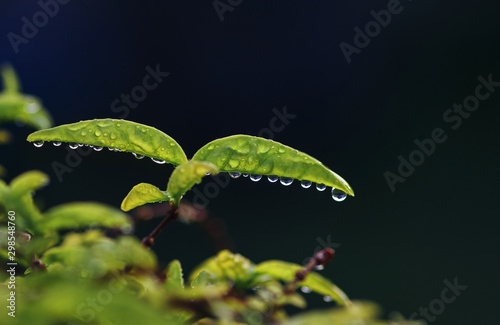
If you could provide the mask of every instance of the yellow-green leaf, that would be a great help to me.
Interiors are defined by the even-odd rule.
[[[42,221],[40,223],[40,227],[46,231],[51,230],[76,229],[86,227],[94,227],[119,228],[125,231],[130,231],[132,227],[132,222],[128,215],[113,207],[104,204],[91,202],[74,202],[57,206],[50,209],[44,213]]]
[[[202,178],[208,174],[214,175],[218,173],[217,167],[210,163],[190,160],[179,166],[174,170],[169,180],[166,192],[168,196],[170,196],[175,204],[178,204],[183,195],[188,191],[196,184],[200,183]]]
[[[27,140],[33,142],[48,141],[87,144],[99,148],[105,147],[117,149],[126,152],[134,153],[136,157],[147,156],[161,163],[167,162],[175,165],[179,165],[187,161],[186,155],[178,143],[171,137],[155,128],[141,124],[129,121],[116,119],[93,119],[59,126],[48,129],[35,132],[29,135]]]
[[[236,135],[214,140],[197,151],[192,160],[212,162],[221,172],[242,173],[261,175],[274,176],[312,182],[329,186],[342,191],[350,195],[354,196],[354,192],[348,183],[344,179],[328,168],[316,159],[302,152],[277,142],[257,137],[245,135]]]
[[[123,201],[120,208],[124,211],[129,211],[134,208],[148,203],[153,203],[157,202],[170,201],[170,197],[165,192],[154,186],[150,184],[146,183],[140,183],[132,188],[132,189],[128,194]]]
[[[293,281],[297,272],[303,269],[302,266],[295,264],[281,261],[271,260],[259,264],[255,267],[254,276],[255,281],[265,281],[266,278],[271,277],[271,278],[288,282]],[[300,285],[308,288],[313,291],[326,297],[329,297],[338,303],[338,304],[346,306],[351,304],[350,300],[344,292],[334,284],[317,273],[313,272],[306,276],[305,280],[298,283]]]
[[[168,265],[166,274],[166,278],[164,286],[167,291],[172,291],[184,288],[184,283],[182,269],[180,262],[178,260],[174,260]]]

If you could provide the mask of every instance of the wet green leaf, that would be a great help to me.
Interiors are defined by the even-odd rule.
[[[255,283],[255,286],[260,281],[265,282],[270,277],[273,279],[281,280],[287,282],[293,281],[297,272],[303,269],[303,267],[296,264],[272,260],[261,263],[256,266],[253,274]],[[301,286],[307,287],[312,291],[324,296],[330,297],[339,304],[345,306],[350,305],[350,301],[346,294],[342,290],[318,273],[313,272],[308,274],[305,280],[298,283]]]
[[[167,268],[165,284],[164,286],[167,291],[171,291],[180,289],[184,288],[184,283],[182,269],[180,262],[178,260],[174,260],[169,264]]]
[[[52,124],[52,118],[46,109],[44,109],[40,100],[34,96],[26,95],[20,93],[20,84],[14,70],[11,66],[4,66],[1,72],[5,89],[0,94],[0,123],[7,122],[15,122],[18,124],[25,124],[37,129],[42,129],[50,127]]]
[[[166,193],[166,191],[162,191],[158,188],[150,184],[144,183],[140,183],[132,188],[132,189],[125,198],[122,202],[121,207],[122,211],[129,211],[134,208],[149,203],[161,202],[166,201],[170,201],[171,199]]]
[[[135,153],[136,155],[145,156],[161,161],[177,165],[184,163],[187,159],[185,154],[177,142],[169,136],[155,128],[141,124],[129,121],[116,119],[96,119],[58,126],[48,129],[35,132],[29,135],[27,140],[31,142],[40,141],[49,141],[87,144],[96,147],[102,147],[115,148],[125,152]]]
[[[348,194],[353,196],[354,192],[348,183],[341,177],[314,158],[304,153],[274,141],[252,136],[244,135],[236,135],[215,140],[209,143],[196,152],[192,159],[194,160],[211,162],[222,172],[246,173],[260,175],[271,175],[288,178],[313,182],[336,188],[343,191]]]
[[[191,274],[189,278],[191,282],[203,271],[205,271],[212,275],[216,280],[223,281],[231,280],[231,282],[234,282],[236,287],[241,288],[245,287],[245,286],[251,278],[251,276],[254,266],[248,259],[239,254],[234,254],[227,250],[223,250],[214,257],[209,258],[196,268]]]
[[[57,206],[50,209],[44,213],[43,218],[40,222],[40,227],[46,231],[51,230],[74,229],[89,227],[119,228],[125,231],[130,231],[132,227],[132,222],[128,215],[113,207],[99,203],[89,202],[74,202]]]
[[[176,204],[178,204],[183,195],[188,191],[196,184],[200,183],[202,178],[208,173],[214,175],[218,173],[217,167],[210,163],[190,160],[177,167],[173,172],[169,180],[166,192],[168,196],[172,198],[172,201]]]

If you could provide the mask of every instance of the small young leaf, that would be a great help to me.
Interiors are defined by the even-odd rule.
[[[168,135],[152,127],[125,120],[109,119],[95,119],[69,124],[59,126],[45,130],[38,131],[33,133],[28,136],[27,140],[31,142],[38,141],[49,141],[75,143],[87,144],[97,147],[104,147],[113,148],[162,161],[176,165],[179,165],[187,161],[186,155],[178,143]]]
[[[15,71],[11,65],[3,65],[1,69],[1,74],[4,87],[4,92],[7,93],[19,93],[21,90],[19,79]]]
[[[274,261],[272,260],[261,263],[256,266],[253,275],[256,282],[261,281],[258,279],[269,277],[279,280],[289,282],[293,281],[297,272],[303,269],[303,267],[296,264],[279,261]],[[299,282],[299,285],[304,286],[317,293],[330,298],[337,302],[338,304],[346,306],[351,304],[350,300],[342,290],[328,280],[317,273],[313,272],[306,276],[304,281]]]
[[[194,160],[211,162],[218,167],[221,172],[227,172],[246,173],[260,175],[271,175],[313,182],[330,186],[343,191],[348,194],[354,196],[354,192],[350,186],[345,180],[314,158],[304,153],[274,141],[252,136],[244,135],[236,135],[215,140],[207,144],[196,152],[192,159]]]
[[[210,282],[211,274],[204,270],[200,272],[191,283],[191,287],[194,288],[202,287],[206,287]]]
[[[175,204],[178,204],[183,195],[188,191],[196,184],[200,183],[202,178],[209,173],[213,175],[218,174],[218,169],[211,163],[195,161],[190,160],[179,166],[174,170],[169,180],[166,192],[172,199]]]
[[[165,192],[154,186],[150,184],[144,183],[140,183],[132,188],[132,189],[128,194],[123,201],[120,208],[124,211],[129,211],[134,208],[148,203],[153,203],[157,202],[170,201],[170,197]]]
[[[170,291],[171,290],[175,290],[184,288],[184,283],[182,269],[180,262],[178,260],[174,260],[168,265],[166,274],[166,278],[164,286],[166,290]]]
[[[0,94],[0,123],[7,122],[14,122],[31,126],[37,129],[42,129],[51,127],[52,123],[52,119],[48,111],[44,109],[39,99],[29,95],[24,95],[20,93],[20,84],[14,69],[10,66],[4,66],[1,72],[4,85],[4,89]]]
[[[43,214],[43,219],[40,223],[40,227],[46,231],[49,230],[76,229],[84,227],[94,227],[119,228],[128,231],[132,228],[132,221],[126,214],[115,208],[100,203],[88,202],[74,202],[57,206],[50,209]]]
[[[33,170],[34,171],[29,171],[22,174],[13,179],[10,184],[11,189],[11,193],[18,196],[37,190],[45,186],[49,183],[49,176],[44,173],[39,171]]]

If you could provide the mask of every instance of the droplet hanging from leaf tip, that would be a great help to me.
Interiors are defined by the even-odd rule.
[[[262,176],[260,175],[251,174],[250,177],[251,180],[255,182],[257,182],[261,180]]]
[[[80,146],[76,143],[69,143],[68,145],[70,149],[74,149],[73,150],[78,148]]]
[[[132,153],[135,158],[138,159],[143,159],[144,157],[144,155],[136,154],[137,153]]]
[[[310,293],[311,291],[312,290],[308,287],[305,286],[301,287],[301,291],[304,293]]]
[[[332,188],[332,197],[335,201],[340,202],[345,200],[347,196],[348,195],[344,192],[338,189],[334,188]]]
[[[41,141],[35,141],[34,140],[33,145],[38,148],[43,146],[44,142],[45,141],[39,140]]]
[[[57,147],[61,146],[62,142],[56,141],[57,142],[53,142],[52,144]]]
[[[316,188],[318,191],[323,191],[325,190],[327,186],[324,184],[318,184],[317,183]]]
[[[293,182],[293,178],[284,177],[280,177],[280,183],[285,186],[288,186],[292,184]]]
[[[151,158],[152,161],[158,164],[165,164],[166,162],[167,161],[157,159],[155,158]]]
[[[249,175],[250,174],[243,173],[242,176],[244,177],[248,177]]]
[[[100,151],[104,148],[101,146],[93,146],[93,149],[96,151]]]
[[[311,187],[312,183],[312,182],[307,180],[303,180],[301,181],[301,185],[303,188],[307,188],[306,189]]]
[[[231,177],[235,179],[240,177],[241,175],[241,173],[233,172],[231,172],[229,173],[230,177]]]
[[[273,183],[277,182],[279,178],[278,177],[278,176],[273,175],[269,175],[267,178],[269,182]]]

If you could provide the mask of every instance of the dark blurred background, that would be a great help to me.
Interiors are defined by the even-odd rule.
[[[147,66],[171,73],[126,115],[127,119],[157,127],[175,138],[190,156],[201,146],[216,138],[239,133],[257,135],[270,125],[275,109],[296,115],[282,130],[273,134],[275,140],[309,153],[344,177],[353,187],[357,196],[337,204],[328,193],[302,188],[295,182],[289,187],[241,178],[233,181],[207,203],[210,214],[223,220],[238,252],[257,262],[274,258],[300,263],[324,243],[336,246],[336,257],[323,273],[341,287],[353,299],[378,301],[386,313],[397,310],[407,317],[422,307],[439,307],[445,279],[468,287],[429,320],[434,324],[497,324],[499,256],[498,249],[498,135],[500,87],[457,127],[443,119],[443,114],[475,91],[480,76],[500,81],[500,10],[495,1],[401,1],[398,7],[396,1],[232,1],[220,18],[212,1],[72,1],[59,5],[58,12],[44,22],[42,16],[37,34],[12,47],[12,33],[22,37],[23,24],[43,9],[37,1],[2,1],[0,5],[0,61],[12,63],[20,76],[25,92],[39,96],[55,118],[56,125],[87,119],[124,116],[124,112],[112,108],[112,103],[142,83]],[[62,147],[35,148],[24,140],[32,130],[10,126],[15,142],[0,148],[1,159],[11,177],[29,169],[39,169],[51,174],[52,183],[36,195],[45,208],[69,201],[96,200],[118,206],[133,185],[145,181],[164,188],[173,167],[135,159],[131,155],[104,151],[84,157],[80,165],[58,179],[51,164],[55,161],[63,163],[68,152]],[[164,263],[178,257],[187,271],[214,253],[205,234],[195,225],[170,224],[154,247]],[[399,155],[407,159],[417,147],[414,141],[429,138],[435,128],[442,128],[448,138],[412,173],[391,190],[383,173],[398,173]],[[378,32],[373,28],[369,44],[346,59],[339,45],[344,42],[354,46],[355,26],[362,30],[374,18],[371,13],[389,8],[400,11]],[[151,221],[137,229],[140,236],[149,232],[158,221]],[[312,307],[326,307],[321,298],[311,296]],[[207,177],[197,188],[201,193],[214,181]]]

